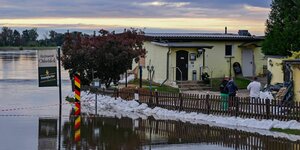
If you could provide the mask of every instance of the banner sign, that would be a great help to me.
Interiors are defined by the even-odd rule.
[[[39,50],[38,53],[38,73],[39,87],[44,87],[57,86],[57,77],[56,58],[56,51],[54,50]]]

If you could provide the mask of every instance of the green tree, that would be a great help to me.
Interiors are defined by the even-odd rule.
[[[5,46],[3,45],[2,32],[0,32],[0,33],[0,46]]]
[[[64,37],[65,35],[61,33],[57,33],[56,31],[52,30],[48,32],[50,33],[49,34],[52,47],[53,46],[58,46],[62,45],[64,41]],[[75,35],[76,37],[76,34]]]
[[[3,47],[4,46],[11,46],[13,42],[13,33],[12,29],[11,29],[7,27],[2,27],[1,39]]]
[[[50,30],[49,33],[50,41],[53,42],[55,41],[55,38],[57,34],[57,32],[53,30]]]
[[[29,30],[25,29],[27,30],[23,30],[22,33],[21,39],[22,43],[22,45],[25,45],[23,46],[28,45],[26,44],[30,41]]]
[[[37,28],[33,28],[29,30],[29,35],[30,41],[36,41],[38,37],[39,36],[37,32]]]
[[[22,32],[23,33],[22,36],[22,45],[31,46],[37,46],[37,37],[39,36],[37,32],[37,28],[33,28],[29,30],[27,30],[27,29]]]
[[[21,34],[16,30],[14,30],[13,33],[13,46],[20,46],[21,42]]]
[[[271,6],[271,11],[269,15],[269,19],[266,22],[266,30],[265,32],[266,36],[262,49],[263,53],[267,55],[291,55],[291,51],[295,51],[300,50],[300,0],[273,0]]]

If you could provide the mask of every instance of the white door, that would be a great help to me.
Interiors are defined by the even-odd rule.
[[[254,59],[253,50],[249,49],[244,49],[242,52],[242,68],[243,76],[246,77],[252,77],[254,72],[254,61],[253,61]]]

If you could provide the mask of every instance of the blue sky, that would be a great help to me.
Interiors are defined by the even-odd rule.
[[[270,8],[271,0],[118,0],[30,0],[1,0],[0,11],[0,25],[15,28],[37,27],[41,30],[55,29],[62,30],[71,29],[88,31],[103,28],[111,30],[116,30],[131,27],[146,28],[146,31],[157,32],[221,32],[226,25],[230,31],[235,32],[239,29],[247,29],[256,34],[263,34],[265,21],[267,19]]]

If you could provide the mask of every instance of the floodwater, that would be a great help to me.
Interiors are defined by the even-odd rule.
[[[25,51],[0,51],[0,123],[0,150],[33,150],[38,149],[39,143],[39,118],[53,118],[57,120],[58,117],[59,99],[58,95],[59,91],[58,87],[38,87],[38,79],[37,51],[23,50]],[[63,80],[62,89],[63,97],[71,93],[71,88],[67,72],[63,70],[62,75]],[[69,105],[62,105],[62,115],[69,115],[70,107]],[[56,149],[57,142],[54,143]]]
[[[39,88],[37,78],[37,58],[36,51],[0,51],[0,133],[0,150],[30,150],[59,149],[86,149],[117,150],[194,150],[198,149],[211,150],[252,149],[269,149],[271,150],[300,149],[300,141],[290,141],[286,139],[260,135],[256,133],[252,133],[221,127],[215,127],[207,125],[197,125],[175,121],[156,120],[152,118],[145,119],[115,118],[101,116],[93,117],[82,116],[81,125],[81,140],[78,144],[74,142],[74,119],[70,115],[71,106],[68,104],[62,104],[62,110],[63,118],[61,135],[59,135],[58,128],[58,87],[47,87]],[[72,93],[68,75],[66,71],[63,71],[62,79],[63,99],[67,95]],[[58,136],[61,136],[61,143],[58,142]]]

